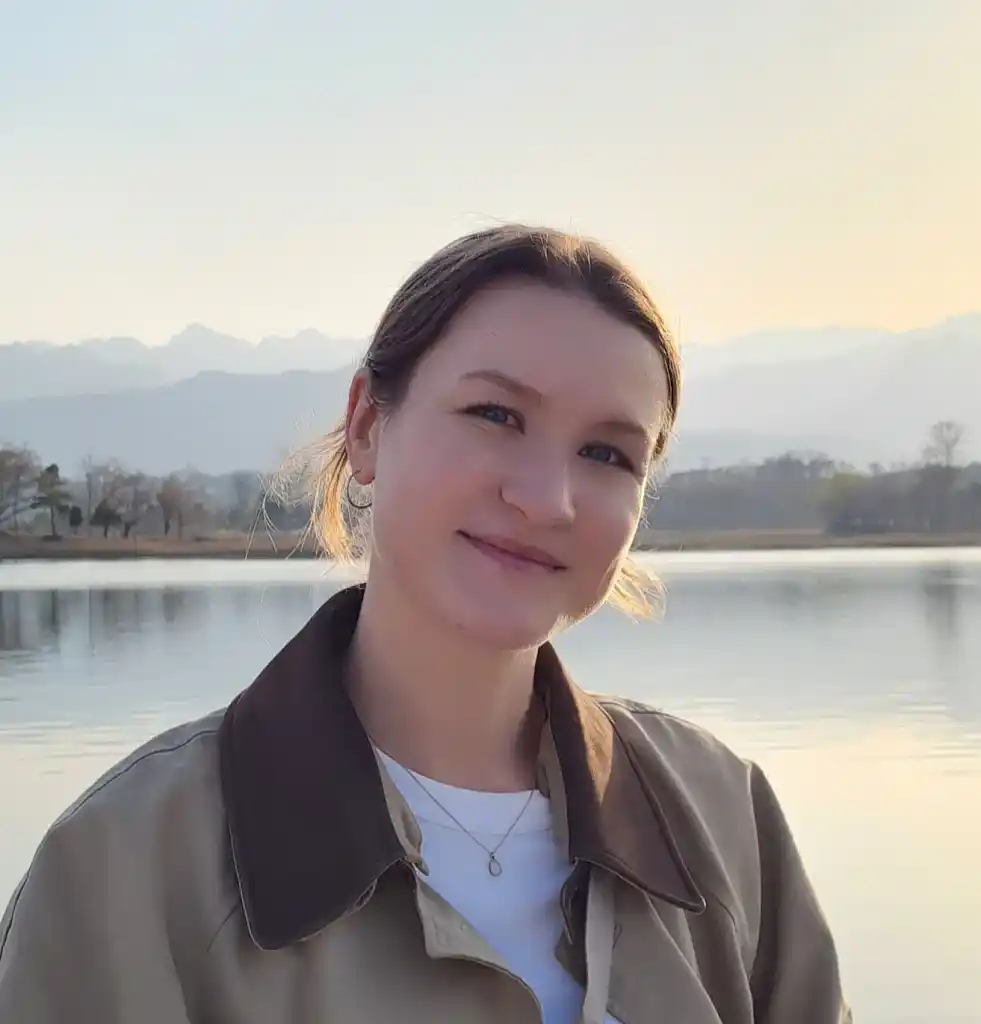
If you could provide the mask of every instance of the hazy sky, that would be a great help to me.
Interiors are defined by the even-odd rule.
[[[498,219],[525,218],[598,235],[643,271],[684,340],[714,340],[761,327],[839,324],[908,328],[981,307],[981,4],[976,0],[549,0],[347,0],[171,0],[0,2],[0,340],[130,334],[158,343],[193,320],[249,338],[314,326],[338,335],[366,335],[397,282],[430,251],[459,233]]]

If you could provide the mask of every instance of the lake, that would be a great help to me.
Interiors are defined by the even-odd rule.
[[[557,643],[581,685],[646,700],[703,724],[765,769],[778,791],[838,940],[846,984],[858,1021],[873,1024],[979,1024],[981,1014],[981,550],[668,554],[651,556],[669,588],[664,620],[639,625],[605,609]],[[171,725],[224,705],[345,578],[313,562],[146,562],[0,564],[0,904],[5,904],[49,822],[95,777],[139,743]]]

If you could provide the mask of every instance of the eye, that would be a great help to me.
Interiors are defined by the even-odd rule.
[[[625,469],[634,472],[634,465],[621,451],[609,445],[600,443],[590,443],[580,449],[580,454],[590,460]]]
[[[463,410],[464,414],[504,426],[514,426],[520,429],[523,425],[521,418],[516,412],[496,403],[483,403],[469,406]]]

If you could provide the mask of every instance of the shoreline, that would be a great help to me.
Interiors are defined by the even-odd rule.
[[[898,533],[839,535],[829,535],[820,530],[799,529],[795,530],[733,530],[700,532],[640,530],[633,550],[654,552],[689,551],[777,551],[866,548],[871,549],[937,548],[981,547],[981,532],[962,532],[941,534],[921,533]]]
[[[313,559],[319,556],[311,543],[301,544],[298,534],[281,534],[274,538],[266,536],[229,535],[183,540],[141,537],[132,538],[68,537],[56,540],[0,534],[0,561],[111,561],[153,559],[177,560],[200,559]],[[781,551],[833,549],[981,547],[981,533],[931,534],[916,533],[831,536],[817,530],[737,530],[704,532],[641,530],[633,549],[640,552]]]

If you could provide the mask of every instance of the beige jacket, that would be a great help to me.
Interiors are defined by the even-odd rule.
[[[132,754],[89,789],[50,829],[0,923],[0,1024],[434,1024],[538,1024],[541,1013],[533,995],[464,919],[428,886],[419,829],[397,790],[382,770],[342,685],[344,654],[357,619],[361,589],[336,594],[226,710],[165,733]],[[540,759],[540,787],[550,797],[557,834],[568,847],[571,874],[563,892],[564,929],[555,956],[623,1024],[660,1020],[688,1024],[841,1024],[851,1019],[842,997],[834,945],[776,799],[761,771],[691,724],[633,703],[589,696],[568,681],[550,645],[540,654],[536,682],[549,710]]]

